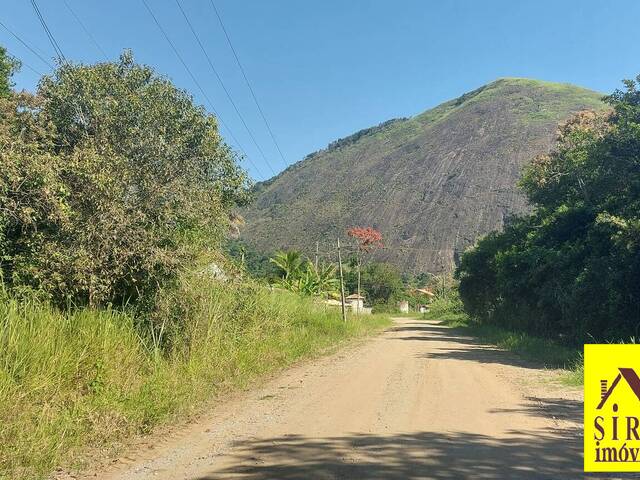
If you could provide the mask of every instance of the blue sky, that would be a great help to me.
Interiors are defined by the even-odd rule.
[[[180,0],[240,111],[275,172],[336,139],[394,117],[410,116],[500,77],[515,76],[573,83],[607,93],[620,86],[620,80],[640,74],[640,60],[637,47],[637,26],[640,19],[640,1],[526,1],[328,0],[214,0],[283,152],[287,164],[282,161],[258,113],[208,0]],[[162,36],[140,0],[66,0],[111,59],[130,47],[138,61],[151,65],[191,93],[199,103],[207,103]],[[180,13],[175,0],[147,0],[218,111],[257,168],[245,161],[245,166],[255,179],[264,179],[272,175],[210,69]],[[102,56],[60,0],[39,0],[40,9],[67,58],[87,63],[101,60]],[[49,59],[54,55],[29,1],[7,2],[0,13],[0,20]],[[0,41],[13,54],[44,74],[50,69],[0,27]],[[39,77],[25,66],[16,78],[17,87],[34,90]]]

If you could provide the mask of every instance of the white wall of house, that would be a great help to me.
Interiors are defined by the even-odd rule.
[[[358,310],[362,311],[364,307],[364,303],[363,299],[348,299],[346,301],[350,308],[351,308],[355,311]]]

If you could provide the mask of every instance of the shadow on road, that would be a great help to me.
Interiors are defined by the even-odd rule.
[[[583,414],[583,401],[558,398],[541,398],[529,396],[525,398],[526,402],[516,408],[504,409],[496,409],[490,410],[490,413],[521,413],[559,420],[577,420],[581,418]]]
[[[385,436],[358,434],[343,437],[319,439],[300,436],[289,436],[241,442],[236,445],[237,454],[231,467],[209,473],[192,480],[235,479],[253,480],[350,479],[389,480],[400,479],[426,479],[443,480],[466,479],[554,479],[579,478],[581,473],[581,441],[568,432],[551,435],[532,436],[530,432],[511,432],[509,438],[499,440],[481,435],[461,433],[422,433]]]
[[[253,439],[238,442],[234,446],[235,455],[223,466],[193,480],[236,479],[248,480],[341,479],[397,480],[431,479],[436,480],[479,479],[484,480],[534,480],[637,478],[628,476],[585,475],[582,471],[582,433],[580,428],[560,428],[558,423],[559,428],[550,430],[510,431],[507,435],[496,437],[464,432],[423,432],[381,435],[359,433],[325,438],[316,438],[298,435]],[[435,344],[430,346],[429,352],[420,354],[421,359],[462,360],[510,365],[529,368],[539,368],[510,353],[484,344],[462,332],[435,324],[417,322],[392,329],[390,340],[443,342],[442,346]],[[493,409],[489,413],[496,415],[517,413],[559,420],[576,420],[582,416],[582,402],[563,398],[524,397],[518,407]]]
[[[462,330],[431,323],[420,322],[406,326],[390,329],[394,333],[411,332],[407,335],[389,337],[390,340],[436,342],[455,343],[459,348],[452,348],[448,346],[441,348],[435,347],[431,352],[420,355],[424,358],[467,360],[482,363],[489,363],[516,366],[522,368],[540,369],[542,365],[523,359],[514,354],[486,344],[473,337],[469,336]]]

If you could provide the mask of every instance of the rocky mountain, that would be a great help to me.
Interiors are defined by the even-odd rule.
[[[376,255],[410,272],[449,270],[460,253],[482,235],[502,227],[508,215],[525,211],[527,205],[516,184],[524,164],[551,147],[558,124],[579,110],[605,108],[599,93],[571,85],[505,77],[411,118],[394,119],[331,143],[326,149],[313,153],[272,179],[257,185],[255,202],[243,212],[246,222],[241,238],[262,251],[269,252],[282,248],[296,248],[311,254],[319,240],[321,252],[330,253],[338,235],[345,241],[345,230],[351,226],[374,226],[383,233],[385,247]]]

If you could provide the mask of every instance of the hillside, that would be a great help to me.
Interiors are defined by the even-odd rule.
[[[325,149],[310,155],[267,182],[257,185],[255,202],[243,212],[246,222],[242,238],[260,250],[269,252],[281,248],[296,248],[311,253],[317,240],[326,245],[352,225],[372,225],[382,231],[386,246],[378,256],[412,272],[449,270],[458,254],[483,234],[501,228],[507,216],[527,210],[526,202],[515,186],[522,166],[536,155],[547,151],[551,146],[558,124],[580,109],[604,109],[599,93],[571,85],[512,78],[498,80],[411,118],[391,120],[332,143]]]

